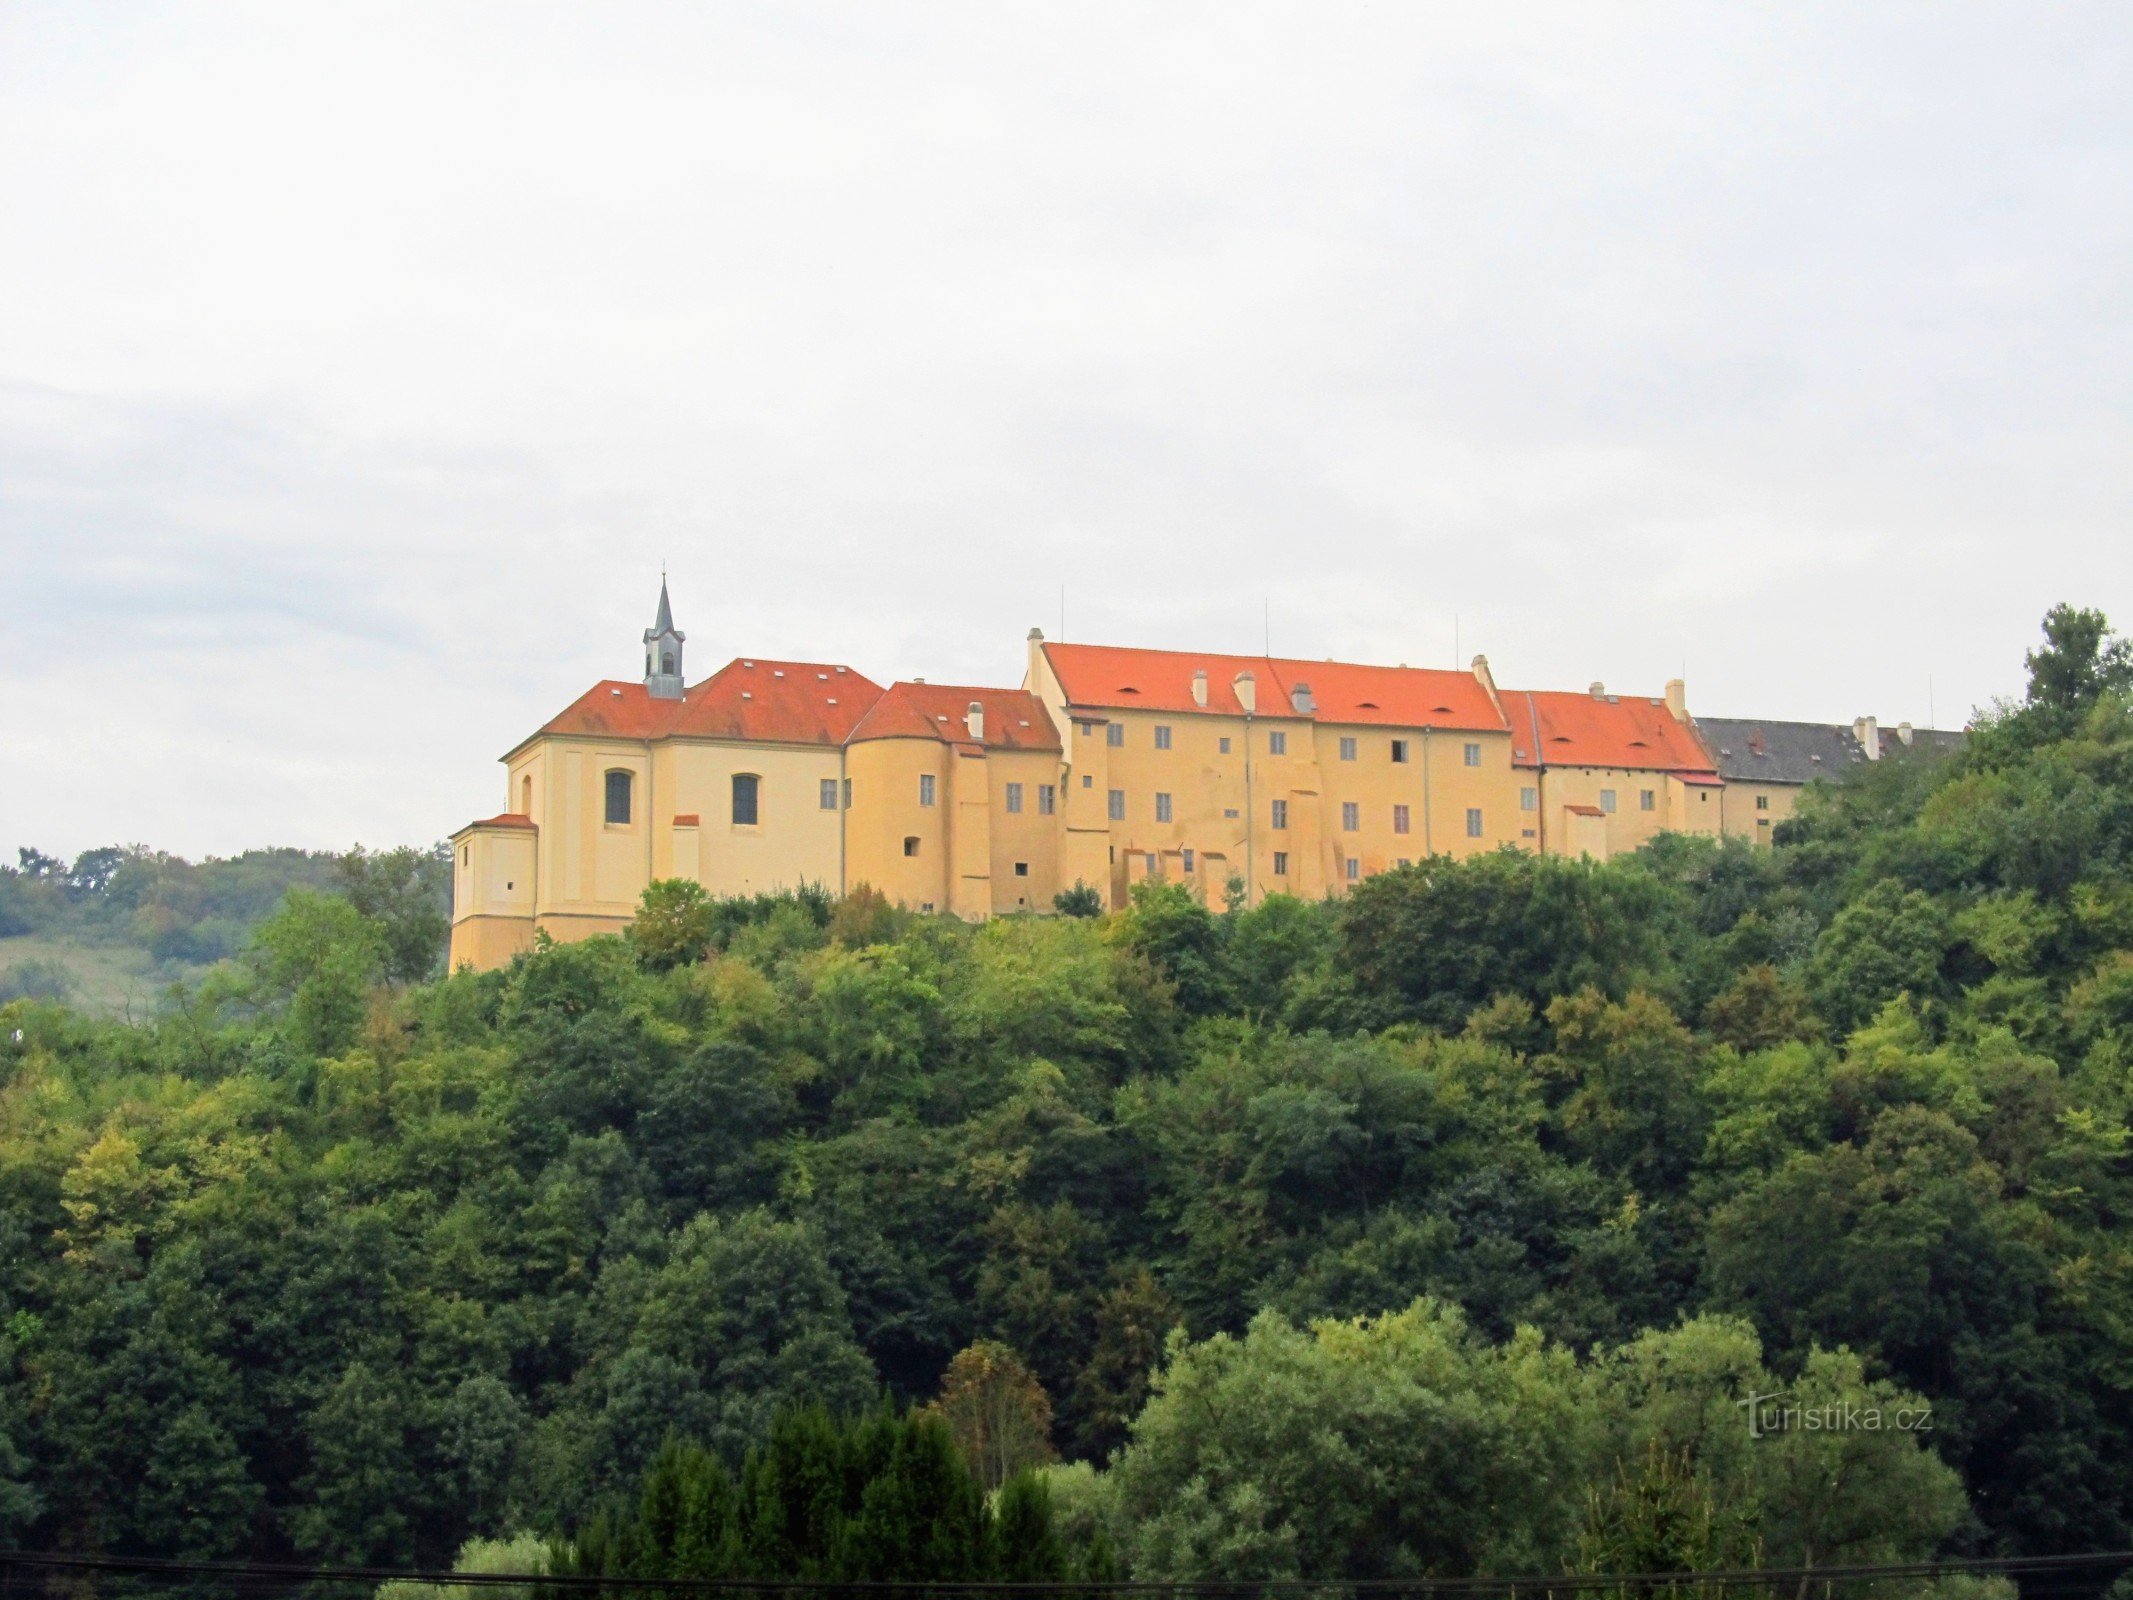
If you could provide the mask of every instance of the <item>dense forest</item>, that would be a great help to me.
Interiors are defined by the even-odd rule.
[[[85,952],[122,952],[154,987],[198,979],[205,968],[238,955],[295,886],[346,896],[392,931],[393,955],[384,976],[404,983],[442,972],[450,909],[451,871],[448,844],[424,850],[410,848],[332,853],[278,847],[197,862],[141,846],[109,846],[84,851],[70,862],[33,847],[18,846],[16,865],[0,865],[0,1002],[20,998],[58,999],[80,1004],[93,998],[76,964]]]
[[[2027,693],[1983,713],[1960,755],[1876,763],[1806,801],[1769,850],[1676,836],[1607,864],[1506,854],[1417,863],[1323,905],[1282,898],[1211,913],[1177,887],[1144,886],[1124,912],[962,923],[901,913],[869,892],[718,902],[658,884],[630,936],[540,947],[501,972],[430,978],[420,897],[292,891],[234,958],[136,1024],[23,998],[0,1007],[0,1546],[350,1563],[787,1576],[1356,1576],[1777,1566],[2124,1547],[2133,1542],[2133,656],[2094,613],[2058,609],[2028,660]]]

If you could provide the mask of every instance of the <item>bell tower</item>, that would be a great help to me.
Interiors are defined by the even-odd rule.
[[[645,685],[651,697],[661,699],[682,699],[684,692],[683,669],[683,648],[685,635],[674,627],[664,571],[654,626],[644,631],[645,661]]]

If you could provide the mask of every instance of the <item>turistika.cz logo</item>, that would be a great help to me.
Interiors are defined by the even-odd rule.
[[[1751,1439],[1784,1432],[1897,1431],[1910,1433],[1932,1431],[1931,1406],[1924,1404],[1890,1407],[1847,1400],[1822,1404],[1786,1403],[1791,1391],[1781,1391],[1752,1395],[1736,1403],[1746,1410]]]

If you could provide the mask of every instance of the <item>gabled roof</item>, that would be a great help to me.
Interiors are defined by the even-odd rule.
[[[847,666],[739,657],[674,700],[651,696],[643,683],[603,681],[540,729],[539,734],[601,736],[640,740],[692,737],[798,744],[840,744],[883,692],[880,686]]]
[[[1663,700],[1629,696],[1603,696],[1557,691],[1510,691],[1503,696],[1512,724],[1514,764],[1525,767],[1581,766],[1701,774],[1713,771],[1712,760],[1690,726],[1676,719]]]
[[[1698,717],[1697,728],[1716,761],[1717,771],[1728,781],[1803,785],[1816,779],[1837,779],[1855,765],[1865,765],[1867,754],[1850,726],[1799,722]]]
[[[899,681],[882,694],[847,736],[847,743],[893,738],[928,738],[976,748],[967,728],[968,707],[975,701],[982,707],[985,748],[1059,751],[1061,742],[1047,710],[1037,696],[1019,689],[956,686]]]
[[[1143,709],[1183,714],[1243,715],[1233,684],[1240,673],[1251,672],[1256,684],[1256,714],[1263,717],[1308,717],[1318,722],[1504,731],[1506,724],[1479,678],[1468,672],[1254,656],[1056,643],[1041,646],[1070,706],[1092,709]],[[1203,707],[1192,697],[1194,674],[1207,673],[1207,704]],[[1311,711],[1296,705],[1297,688],[1310,690]]]

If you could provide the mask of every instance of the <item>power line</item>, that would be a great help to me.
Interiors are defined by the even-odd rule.
[[[169,1581],[207,1577],[263,1591],[277,1585],[414,1583],[465,1588],[499,1587],[718,1594],[1108,1595],[1220,1596],[1324,1595],[1328,1590],[1401,1595],[1549,1595],[1616,1591],[1768,1589],[1972,1575],[2061,1581],[2050,1588],[2025,1585],[2033,1593],[2076,1592],[2070,1580],[2087,1576],[2077,1592],[2094,1592],[2102,1580],[2133,1569],[2133,1551],[1884,1564],[1621,1574],[1559,1574],[1453,1578],[1036,1582],[663,1578],[524,1573],[480,1573],[296,1564],[186,1561],[166,1558],[0,1551],[0,1572],[94,1573]]]

